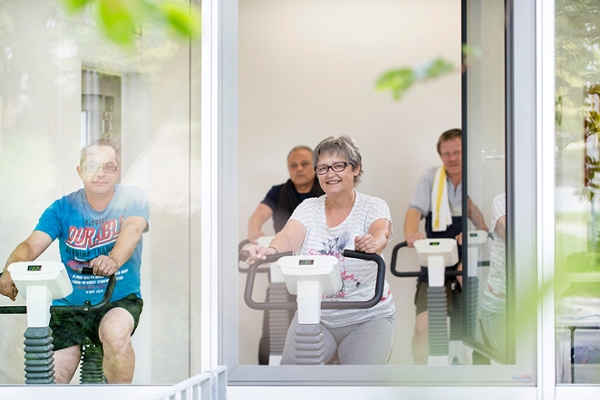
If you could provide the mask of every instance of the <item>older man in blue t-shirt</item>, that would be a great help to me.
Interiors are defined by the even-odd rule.
[[[143,305],[140,290],[140,274],[142,243],[142,234],[149,229],[149,204],[146,192],[137,187],[116,185],[120,160],[118,147],[110,140],[100,139],[82,149],[80,163],[77,170],[83,184],[83,188],[57,200],[44,211],[32,234],[13,251],[9,257],[6,266],[18,261],[33,261],[45,251],[55,239],[59,240],[61,260],[65,265],[74,290],[68,297],[55,301],[53,305],[83,305],[84,301],[99,302],[108,282],[108,276],[117,275],[117,283],[110,304],[101,311],[82,314],[53,315],[50,322],[54,348],[55,383],[66,384],[70,382],[80,361],[82,343],[87,336],[94,342],[102,345],[104,352],[104,372],[108,383],[131,383],[135,364],[135,358],[130,338],[138,324]],[[6,268],[0,280],[0,293],[14,300],[18,291]],[[80,275],[80,267],[93,267],[94,276]]]

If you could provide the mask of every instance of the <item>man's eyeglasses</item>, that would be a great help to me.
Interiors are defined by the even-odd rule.
[[[88,163],[82,167],[86,172],[91,173],[96,173],[101,167],[105,173],[114,173],[118,170],[118,166],[112,163],[103,164],[93,163]]]
[[[348,165],[352,164],[348,162],[338,162],[328,166],[326,165],[319,165],[314,168],[315,172],[320,175],[324,175],[327,174],[328,170],[330,169],[335,172],[342,172]]]

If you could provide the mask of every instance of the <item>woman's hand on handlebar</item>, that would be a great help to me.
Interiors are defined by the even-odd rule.
[[[118,264],[110,257],[105,255],[101,255],[96,258],[90,261],[89,266],[93,268],[93,274],[101,276],[110,276],[116,273],[119,268]]]
[[[257,245],[252,245],[245,249],[248,251],[248,259],[247,261],[248,265],[253,265],[256,261],[265,260],[268,255],[276,254],[276,250],[274,248]]]
[[[376,239],[372,235],[367,233],[367,234],[355,237],[354,241],[355,246],[355,250],[366,253],[377,253],[378,245]]]

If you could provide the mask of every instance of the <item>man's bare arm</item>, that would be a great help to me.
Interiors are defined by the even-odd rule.
[[[409,208],[407,212],[405,217],[404,228],[404,236],[407,243],[408,247],[414,247],[414,242],[419,239],[423,239],[424,235],[419,232],[419,227],[422,216],[422,213],[418,209],[414,208]]]
[[[129,260],[142,236],[147,224],[146,218],[139,216],[132,216],[124,219],[120,232],[114,247],[107,256],[102,255],[92,260],[89,265],[94,268],[94,274],[97,275],[109,276],[113,274],[124,264]]]
[[[468,216],[478,230],[483,230],[487,232],[488,228],[485,222],[483,215],[477,206],[472,202],[470,198],[468,200]]]
[[[15,262],[32,261],[38,257],[49,247],[52,242],[50,236],[43,232],[39,231],[34,231],[24,242],[20,243],[10,255],[5,265],[3,274],[0,278],[0,294],[8,297],[14,301],[18,292],[7,268],[11,264]]]
[[[265,222],[273,215],[273,210],[268,206],[261,202],[257,207],[255,211],[250,218],[248,224],[248,238],[251,243],[256,243],[256,241],[259,237],[266,236],[262,231],[262,227]]]

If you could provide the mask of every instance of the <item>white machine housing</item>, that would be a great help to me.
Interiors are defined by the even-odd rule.
[[[289,292],[297,295],[298,309],[298,322],[301,324],[315,324],[320,322],[321,312],[321,302],[323,294],[332,294],[337,292],[342,286],[342,284],[337,257],[332,256],[316,255],[298,255],[296,256],[288,256],[282,257],[277,261]]]
[[[26,300],[28,325],[30,327],[44,327],[48,326],[50,319],[50,308],[52,300],[64,298],[73,292],[73,288],[65,268],[62,262],[50,261],[39,261],[37,262],[16,262],[8,266],[8,270],[14,283],[19,291],[19,294]]]
[[[441,239],[421,239],[414,242],[414,246],[417,251],[420,264],[423,266],[429,267],[431,262],[436,262],[433,257],[442,257],[442,262],[444,267],[454,265],[459,262],[457,243],[455,239],[447,239],[443,238]]]

